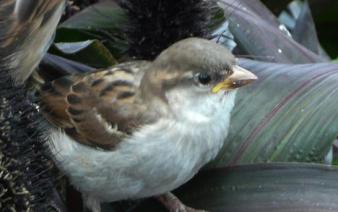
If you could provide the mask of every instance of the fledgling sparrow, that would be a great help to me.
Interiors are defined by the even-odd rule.
[[[191,179],[204,165],[215,157],[221,148],[228,132],[231,111],[234,106],[236,89],[257,79],[255,75],[237,65],[234,56],[225,48],[211,41],[198,38],[188,38],[174,44],[164,51],[153,61],[132,62],[119,65],[113,68],[92,73],[67,76],[56,80],[44,86],[41,91],[41,110],[46,118],[54,127],[49,131],[50,146],[55,160],[60,169],[68,176],[71,182],[84,195],[86,204],[94,211],[100,211],[100,202],[109,202],[127,199],[134,199],[155,196],[171,211],[193,211],[181,203],[169,192]]]
[[[231,110],[234,103],[235,89],[256,79],[254,75],[236,65],[234,57],[225,49],[212,42],[195,38],[190,38],[177,43],[166,50],[152,62],[133,62],[119,65],[111,69],[84,75],[74,75],[55,80],[41,90],[41,110],[53,128],[47,133],[50,138],[49,146],[58,165],[87,199],[86,203],[95,211],[100,211],[100,202],[156,196],[172,211],[186,211],[191,210],[182,204],[169,192],[187,181],[206,163],[216,156],[227,134]],[[0,0],[0,39],[0,68],[9,70],[16,83],[24,83],[44,55],[51,41],[65,4],[65,0]]]

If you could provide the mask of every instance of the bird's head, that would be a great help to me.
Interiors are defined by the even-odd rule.
[[[186,110],[200,110],[196,113],[210,113],[214,107],[222,107],[218,104],[226,104],[227,98],[233,102],[235,90],[256,80],[258,78],[252,73],[237,65],[235,57],[224,47],[208,40],[197,38],[190,38],[180,41],[174,44],[165,50],[155,59],[143,78],[141,85],[142,92],[145,97],[154,99],[154,95],[168,104],[176,113],[185,113]]]

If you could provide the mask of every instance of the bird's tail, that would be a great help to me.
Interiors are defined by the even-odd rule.
[[[9,72],[13,79],[17,83],[22,83],[29,77],[40,61],[50,45],[57,25],[62,14],[65,2],[65,0],[0,0],[0,70]]]

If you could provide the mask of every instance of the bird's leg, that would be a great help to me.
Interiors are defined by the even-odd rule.
[[[96,199],[88,195],[82,194],[83,201],[84,205],[84,211],[87,212],[87,211],[90,212],[101,212],[101,206],[100,202]]]
[[[175,195],[170,192],[164,194],[157,196],[156,195],[156,199],[162,203],[170,212],[208,212],[204,210],[198,210],[185,206]]]

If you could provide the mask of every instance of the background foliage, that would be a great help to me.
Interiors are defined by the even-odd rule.
[[[338,58],[338,27],[337,29],[338,23],[338,2],[334,0],[308,0],[311,9],[316,26],[318,35],[320,42],[332,58]],[[280,12],[286,8],[287,4],[291,2],[290,0],[281,0],[277,1],[271,0],[262,0],[275,14],[280,14]]]

